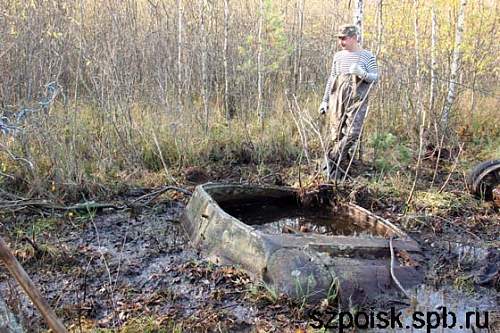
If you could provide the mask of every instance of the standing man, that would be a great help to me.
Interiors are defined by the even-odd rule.
[[[355,153],[350,151],[360,135],[367,108],[367,97],[373,83],[378,80],[378,71],[375,57],[370,51],[362,49],[358,42],[358,31],[356,25],[342,25],[337,35],[339,44],[342,49],[334,55],[330,75],[328,79],[323,99],[319,109],[319,113],[328,115],[329,131],[329,138],[334,146],[328,151],[328,162],[327,169],[330,178],[335,176],[342,161],[350,161],[350,155]]]

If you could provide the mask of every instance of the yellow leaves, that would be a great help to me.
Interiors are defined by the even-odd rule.
[[[63,33],[62,32],[52,31],[50,31],[50,30],[46,32],[46,35],[51,38],[56,39],[60,39],[63,35]]]
[[[10,35],[15,36],[19,35],[18,34],[18,33],[15,26],[13,24],[10,28]]]

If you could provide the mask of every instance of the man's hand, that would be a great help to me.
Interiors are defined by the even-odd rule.
[[[328,103],[326,102],[322,102],[320,105],[319,109],[319,113],[323,115],[324,114],[327,112],[328,108]]]
[[[355,63],[351,65],[349,69],[349,74],[352,74],[357,76],[362,79],[365,79],[367,75],[367,72],[363,69],[361,67],[358,63]]]

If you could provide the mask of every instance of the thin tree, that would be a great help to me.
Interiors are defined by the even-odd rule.
[[[364,6],[363,0],[357,0],[355,1],[354,14],[354,23],[357,27],[359,32],[358,39],[358,40],[361,46],[363,43],[363,4]]]
[[[431,78],[430,85],[429,110],[431,117],[433,113],[436,95],[437,81],[437,77],[436,73],[437,69],[437,18],[435,5],[433,2],[431,11],[432,11],[431,18],[432,16],[431,33],[431,59],[430,74]]]
[[[207,63],[207,36],[205,22],[205,14],[207,10],[207,5],[206,0],[199,0],[200,20],[200,31],[202,39],[201,51],[202,69],[202,95],[204,107],[205,123],[205,131],[208,132],[209,124],[209,119],[208,96],[208,86]]]
[[[178,18],[178,23],[177,27],[178,31],[177,47],[178,51],[177,58],[177,83],[178,89],[177,94],[178,92],[177,101],[177,109],[180,113],[182,110],[182,74],[183,70],[182,61],[182,49],[183,41],[182,37],[183,23],[183,11],[182,0],[177,0]]]
[[[419,176],[425,138],[424,137],[424,133],[426,121],[426,113],[422,101],[421,79],[420,58],[420,42],[419,37],[420,33],[419,18],[419,0],[414,0],[414,29],[415,51],[415,88],[416,96],[417,118],[420,122],[419,129],[419,146],[417,164],[415,170],[415,176],[409,196],[407,200],[408,205],[411,201],[416,185],[417,180]]]
[[[225,113],[227,120],[230,120],[232,116],[229,107],[229,81],[228,58],[228,45],[229,27],[230,13],[229,0],[224,0],[224,40],[223,55],[224,77],[224,107]]]
[[[262,87],[262,82],[263,76],[262,71],[262,36],[264,20],[264,0],[259,0],[259,11],[258,34],[258,41],[257,64],[257,69],[258,79],[257,83],[258,87],[257,111],[260,123],[263,127],[264,121],[264,114],[262,106],[262,98],[263,94]]]
[[[455,43],[453,53],[453,57],[450,70],[450,75],[448,92],[441,117],[441,126],[442,130],[446,132],[448,129],[450,114],[452,106],[456,98],[457,92],[458,69],[459,69],[461,57],[462,40],[464,28],[465,16],[465,8],[468,0],[461,0],[460,5],[459,12],[456,24],[455,37]]]
[[[379,0],[377,6],[377,14],[376,18],[377,24],[377,40],[376,57],[378,58],[380,54],[382,45],[382,40],[384,27],[383,22],[383,0]]]
[[[293,70],[294,76],[294,87],[296,90],[298,86],[300,86],[302,79],[302,70],[301,63],[302,53],[303,35],[304,13],[304,0],[297,0],[296,7],[297,5],[297,10],[298,30],[297,35],[295,39],[295,54]]]

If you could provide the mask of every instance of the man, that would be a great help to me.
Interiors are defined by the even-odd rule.
[[[359,138],[366,113],[367,105],[367,96],[373,83],[378,80],[378,71],[375,56],[369,51],[362,49],[358,42],[358,31],[355,25],[342,25],[337,35],[339,44],[343,49],[334,55],[331,71],[325,90],[324,96],[319,109],[320,114],[327,114],[329,119],[329,136],[334,146],[328,152],[328,164],[326,168],[330,177],[336,175],[342,161],[350,161],[350,154],[355,153],[349,151]]]

